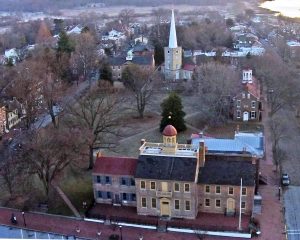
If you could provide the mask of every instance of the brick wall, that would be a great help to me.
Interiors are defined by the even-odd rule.
[[[207,185],[201,185],[203,184],[199,185],[198,186],[199,212],[221,213],[225,214],[224,213],[227,207],[227,202],[229,198],[234,199],[235,201],[235,208],[238,214],[239,208],[240,190],[240,186],[219,185],[221,190],[220,194],[216,193],[216,186],[218,185],[208,185],[210,188],[210,192],[208,193],[205,192],[206,188]],[[250,186],[243,186],[246,187],[246,195],[242,197],[242,201],[244,201],[246,205],[244,210],[242,208],[242,212],[246,214],[251,214],[253,206],[254,190],[254,186],[248,187]],[[231,195],[227,192],[229,187],[233,187],[233,195]],[[205,206],[205,199],[210,199],[210,206]],[[216,207],[216,200],[220,200],[220,207]]]
[[[136,179],[136,184],[137,206],[137,213],[140,215],[144,215],[161,216],[161,201],[168,201],[170,205],[170,216],[174,218],[188,218],[192,219],[196,218],[198,212],[197,207],[198,203],[197,198],[197,187],[195,183],[191,182],[168,181],[152,180],[140,179]],[[167,197],[163,197],[157,196],[157,191],[162,191],[161,184],[163,182],[167,182],[168,186],[168,191],[171,196]],[[190,184],[190,192],[184,192],[184,184],[186,183]],[[151,191],[150,187],[150,182],[156,182],[156,189]],[[141,198],[146,198],[147,205],[146,207],[142,207]],[[185,202],[190,200],[190,210],[185,210]],[[174,191],[174,184],[175,182],[179,184],[179,192]],[[179,210],[175,209],[175,200],[179,200],[180,205],[179,206]],[[145,181],[146,185],[145,189],[140,188],[141,181]],[[156,200],[156,208],[152,208],[152,198]]]

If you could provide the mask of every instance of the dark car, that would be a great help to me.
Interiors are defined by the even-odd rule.
[[[290,179],[288,174],[284,173],[283,175],[282,173],[281,182],[283,186],[288,186],[290,183]]]

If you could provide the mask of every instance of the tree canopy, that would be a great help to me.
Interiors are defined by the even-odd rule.
[[[160,125],[160,131],[162,132],[166,126],[170,124],[174,126],[178,132],[186,130],[186,127],[184,119],[185,113],[183,110],[183,106],[181,100],[181,98],[174,92],[173,92],[162,102],[161,106],[162,110],[162,117]]]

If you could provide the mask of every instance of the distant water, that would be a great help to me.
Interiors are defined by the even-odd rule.
[[[261,4],[260,6],[267,9],[274,11],[279,12],[283,15],[288,17],[295,18],[297,17],[300,18],[300,0],[275,0],[273,1],[267,1]]]

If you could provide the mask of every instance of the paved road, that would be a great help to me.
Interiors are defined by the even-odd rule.
[[[285,213],[285,217],[287,228],[287,232],[288,240],[300,240],[300,187],[296,186],[291,186],[287,187],[284,193],[284,201]]]

